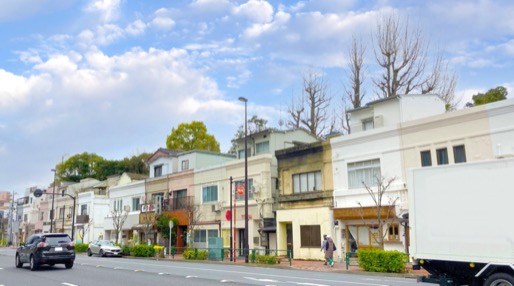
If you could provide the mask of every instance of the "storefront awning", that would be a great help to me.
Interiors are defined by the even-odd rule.
[[[346,220],[369,219],[377,219],[377,206],[371,206],[369,207],[362,207],[342,208],[338,208],[334,209],[334,219],[339,220]],[[394,206],[382,206],[380,210],[380,215],[383,219],[396,217],[395,208]]]

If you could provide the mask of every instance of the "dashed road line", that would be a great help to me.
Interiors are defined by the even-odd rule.
[[[79,285],[64,282],[62,283],[61,284],[69,286],[77,286]]]

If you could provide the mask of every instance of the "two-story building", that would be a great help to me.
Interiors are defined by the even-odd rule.
[[[378,246],[381,237],[384,249],[392,249],[408,251],[408,197],[407,172],[409,168],[436,165],[462,163],[469,161],[485,160],[514,153],[514,100],[508,100],[446,113],[443,101],[436,95],[407,95],[384,99],[368,103],[365,107],[350,111],[352,134],[331,139],[334,183],[334,219],[338,222],[336,228],[336,242],[340,244],[344,251],[355,252],[358,248]],[[379,193],[381,200],[377,201]]]

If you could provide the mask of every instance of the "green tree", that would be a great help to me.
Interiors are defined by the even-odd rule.
[[[148,168],[144,162],[150,155],[149,153],[142,153],[129,158],[127,157],[122,160],[106,160],[102,157],[93,153],[84,152],[84,153],[75,155],[69,158],[65,161],[57,165],[57,170],[56,177],[61,181],[78,182],[83,179],[88,178],[94,178],[100,180],[104,180],[110,176],[120,174],[124,172],[128,172],[142,174],[148,174]]]
[[[193,121],[190,123],[183,123],[179,124],[177,128],[172,128],[171,133],[166,140],[166,145],[168,149],[186,151],[198,149],[201,150],[206,150],[216,152],[220,152],[220,145],[216,140],[214,136],[207,133],[207,129],[203,122],[197,121]]]
[[[84,153],[75,155],[69,158],[65,161],[57,165],[57,169],[56,175],[59,179],[61,181],[78,182],[82,179],[87,178],[98,178],[100,170],[104,168],[105,164],[105,159],[102,157],[93,153],[84,152]]]
[[[497,101],[504,100],[507,98],[508,92],[506,88],[502,86],[498,86],[498,87],[489,90],[485,93],[479,93],[472,96],[473,103],[469,102],[466,105],[466,107],[478,106]]]

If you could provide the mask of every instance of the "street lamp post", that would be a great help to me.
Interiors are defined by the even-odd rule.
[[[244,97],[239,97],[239,101],[244,102],[245,104],[245,148],[244,152],[245,156],[245,167],[244,165],[245,173],[245,180],[244,184],[245,190],[244,204],[245,210],[245,218],[244,241],[244,246],[245,263],[248,263],[249,246],[248,233],[248,149],[247,142],[248,144],[247,131],[247,104],[248,100]]]
[[[54,172],[54,181],[52,195],[52,201],[50,213],[50,218],[51,222],[50,227],[50,233],[54,232],[53,231],[54,211],[54,194],[56,191],[56,169],[51,169],[52,172]]]

